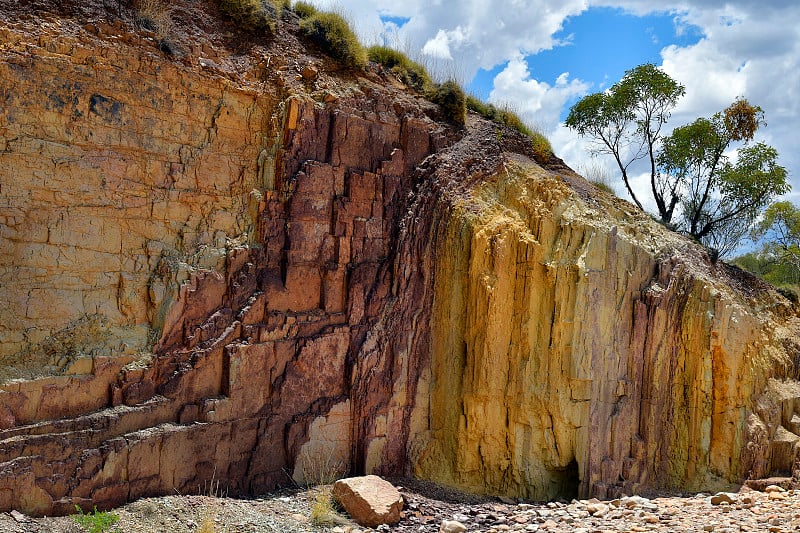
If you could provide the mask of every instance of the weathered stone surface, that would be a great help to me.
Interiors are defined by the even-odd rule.
[[[556,160],[534,164],[528,140],[508,130],[500,141],[495,125],[471,117],[464,132],[438,125],[433,105],[383,83],[375,71],[337,79],[320,67],[312,83],[296,80],[297,67],[313,62],[288,28],[245,54],[232,56],[198,26],[186,28],[183,59],[165,56],[124,17],[106,12],[101,1],[63,2],[56,20],[44,8],[1,26],[0,93],[7,96],[0,111],[0,266],[0,301],[10,302],[0,318],[0,363],[6,376],[40,378],[6,381],[0,388],[0,507],[38,514],[71,513],[76,505],[103,508],[146,495],[200,491],[214,478],[232,495],[264,492],[291,480],[312,481],[323,471],[415,475],[480,492],[539,499],[582,495],[602,498],[662,488],[725,490],[748,477],[763,477],[786,467],[796,445],[790,434],[800,410],[796,316],[772,289],[721,263],[712,264],[700,249],[648,220],[622,201],[588,195],[588,185]],[[203,2],[187,4],[205,25],[215,23]],[[106,16],[114,23],[83,23]]]
[[[536,167],[507,160],[497,180],[485,180],[467,195],[453,191],[460,204],[447,208],[432,184],[432,209],[444,214],[433,235],[436,267],[432,304],[430,374],[420,382],[420,415],[412,427],[414,473],[474,491],[499,492],[534,499],[548,499],[569,494],[604,498],[644,491],[645,487],[728,490],[751,474],[752,464],[763,459],[766,475],[775,468],[768,447],[748,449],[753,440],[742,425],[757,404],[761,392],[784,387],[781,344],[796,345],[796,330],[781,325],[786,319],[796,329],[795,317],[767,291],[746,294],[731,287],[759,282],[721,263],[714,264],[680,238],[648,223],[625,203],[580,200],[580,188]],[[774,419],[762,420],[767,443],[800,396],[787,390]],[[763,301],[771,314],[748,311],[756,301]]]
[[[360,477],[340,479],[333,486],[332,495],[342,506],[349,515],[360,525],[373,528],[383,524],[396,524],[399,520],[403,505],[402,497],[397,489],[390,483],[373,474]]]
[[[443,520],[440,526],[439,533],[464,533],[467,529],[465,525],[457,521],[449,520]]]

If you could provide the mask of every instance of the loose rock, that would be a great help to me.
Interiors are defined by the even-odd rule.
[[[403,500],[398,490],[390,483],[374,475],[348,478],[337,481],[334,485],[332,495],[358,524],[368,527],[376,527],[382,524],[394,524],[400,521],[400,512],[403,506]]]

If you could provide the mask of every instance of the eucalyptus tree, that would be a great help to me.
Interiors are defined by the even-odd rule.
[[[612,155],[621,173],[621,177],[632,200],[640,209],[644,208],[630,184],[629,168],[636,161],[646,159],[650,170],[650,188],[658,210],[658,215],[663,222],[669,223],[678,201],[678,191],[661,181],[657,167],[657,148],[662,130],[678,100],[685,92],[685,87],[652,64],[644,64],[626,72],[622,79],[611,87],[608,91],[591,94],[578,101],[570,110],[565,122],[567,126],[594,139],[596,143],[595,151]]]
[[[596,152],[612,155],[620,171],[622,180],[633,202],[641,209],[644,205],[631,186],[631,164],[645,159],[649,172],[649,187],[659,220],[666,225],[687,234],[724,255],[732,251],[750,230],[761,212],[778,196],[789,190],[786,170],[777,163],[777,150],[763,143],[750,144],[759,128],[764,125],[764,110],[740,98],[724,110],[708,118],[699,118],[690,124],[676,128],[668,135],[663,134],[664,127],[679,99],[686,92],[683,86],[652,64],[645,64],[626,72],[622,79],[607,91],[588,95],[572,106],[566,120],[567,126],[594,140]]]

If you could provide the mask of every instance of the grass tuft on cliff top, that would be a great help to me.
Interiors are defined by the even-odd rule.
[[[307,2],[301,1],[297,1],[294,5],[292,9],[301,19],[305,19],[315,15],[318,11],[313,5]]]
[[[430,90],[433,84],[430,76],[425,67],[409,58],[403,53],[389,47],[376,45],[371,47],[367,51],[369,60],[377,63],[390,70],[406,85],[419,93],[424,93]]]
[[[257,30],[270,32],[274,32],[276,27],[276,22],[280,10],[285,6],[285,2],[277,2],[273,0],[216,0],[221,11],[235,22],[240,27],[249,31],[253,31]]]
[[[363,69],[367,63],[367,52],[360,43],[356,35],[344,17],[336,13],[328,12],[317,12],[300,21],[300,26],[305,35],[318,44],[332,56],[340,61],[348,67]]]
[[[483,117],[494,122],[505,125],[512,128],[529,137],[533,137],[535,133],[532,129],[527,126],[518,115],[508,107],[498,107],[492,104],[484,102],[474,96],[471,95],[467,97],[467,108],[478,113]]]
[[[541,162],[547,161],[553,154],[552,146],[546,136],[536,129],[530,127],[524,123],[517,113],[507,106],[499,107],[489,103],[484,102],[474,96],[471,95],[466,98],[466,105],[467,109],[474,111],[483,117],[496,123],[507,126],[525,135],[531,139],[532,147],[534,153],[537,159]]]
[[[429,99],[434,103],[438,104],[442,109],[446,118],[451,122],[458,125],[463,126],[466,120],[466,96],[460,85],[455,80],[448,80],[436,87],[429,95]]]

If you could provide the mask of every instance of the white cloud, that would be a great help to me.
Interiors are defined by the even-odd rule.
[[[389,43],[414,56],[428,55],[427,65],[447,76],[455,75],[467,83],[480,68],[489,69],[507,62],[506,66],[496,77],[490,99],[494,102],[508,102],[518,109],[524,118],[542,127],[549,135],[558,155],[574,168],[591,162],[585,142],[558,124],[558,117],[567,101],[588,91],[587,84],[564,75],[553,85],[538,80],[522,57],[559,45],[553,36],[561,29],[567,17],[577,15],[591,6],[617,7],[634,14],[673,13],[677,32],[692,26],[701,28],[703,39],[689,47],[667,46],[662,50],[663,69],[686,86],[687,93],[676,110],[668,126],[673,127],[722,110],[740,95],[765,109],[768,125],[759,136],[779,149],[781,163],[788,168],[800,191],[800,135],[795,134],[800,116],[800,3],[794,0],[665,0],[458,0],[312,0],[320,7],[338,7],[350,15],[365,42],[376,42],[389,32],[380,19],[381,14],[408,18],[409,22],[393,32],[397,41]],[[603,80],[592,80],[597,91]],[[618,80],[608,79],[606,86]]]
[[[558,125],[561,110],[569,99],[586,93],[589,85],[579,80],[570,80],[567,72],[563,73],[557,78],[556,83],[552,86],[545,82],[538,81],[532,77],[527,63],[521,55],[517,55],[509,61],[506,67],[494,78],[494,87],[489,96],[489,101],[496,104],[507,104],[516,111],[529,123],[538,127],[546,132],[554,130]]]
[[[435,37],[427,41],[421,50],[423,54],[437,58],[450,60],[453,59],[450,50],[448,32],[440,29]]]

